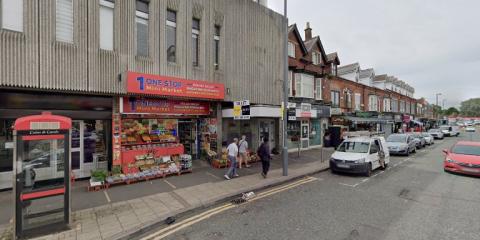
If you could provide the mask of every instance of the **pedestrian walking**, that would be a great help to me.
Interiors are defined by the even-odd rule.
[[[238,138],[234,138],[233,142],[227,147],[227,151],[228,155],[227,156],[230,163],[231,164],[228,170],[224,176],[225,179],[230,180],[232,176],[233,177],[238,177],[236,166],[237,162],[239,148],[238,150]]]
[[[263,138],[263,142],[260,146],[257,151],[257,153],[261,160],[262,166],[262,171],[261,175],[265,178],[266,178],[270,167],[270,163],[271,157],[269,143],[268,145],[269,140],[267,136]]]
[[[248,143],[246,140],[246,136],[244,135],[242,135],[242,137],[239,143],[239,166],[240,170],[242,168],[242,164],[243,162],[245,163],[245,167],[249,168],[250,166],[248,163],[249,158],[248,153]]]

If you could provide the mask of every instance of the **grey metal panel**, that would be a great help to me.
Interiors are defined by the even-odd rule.
[[[23,28],[23,32],[14,32],[0,29],[0,86],[21,87],[38,87],[38,41],[37,36],[38,28],[38,16],[37,12],[38,8],[38,1],[24,1]]]
[[[149,29],[149,57],[136,57],[135,12],[135,0],[116,1],[114,12],[114,51],[99,50],[99,11],[98,0],[74,1],[74,44],[60,43],[55,41],[55,0],[44,0],[40,1],[25,1],[26,9],[24,35],[2,31],[0,35],[0,60],[0,85],[91,93],[122,94],[126,93],[126,83],[121,81],[119,75],[129,70],[154,74],[224,83],[231,93],[225,97],[227,101],[249,99],[253,103],[279,105],[281,100],[282,80],[282,49],[283,35],[282,16],[251,1],[237,0],[150,0]],[[167,63],[166,50],[166,9],[177,10],[177,63]],[[201,19],[200,40],[200,66],[192,67],[192,50],[191,23],[193,16]],[[217,71],[213,64],[213,33],[215,25],[221,25],[220,48],[220,65]]]

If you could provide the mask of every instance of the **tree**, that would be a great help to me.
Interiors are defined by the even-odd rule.
[[[470,99],[461,103],[461,106],[460,111],[463,116],[472,117],[480,116],[480,98],[473,98],[475,99]]]
[[[448,116],[457,116],[460,112],[457,108],[453,107],[451,107],[446,110],[444,110],[444,114]]]

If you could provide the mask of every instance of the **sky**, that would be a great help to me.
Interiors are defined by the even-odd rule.
[[[338,52],[342,65],[359,62],[362,69],[373,68],[377,75],[382,74],[393,75],[414,87],[416,98],[424,97],[431,103],[436,104],[436,93],[442,94],[439,98],[439,106],[445,102],[445,107],[453,106],[458,107],[462,101],[480,96],[480,0],[314,0],[288,0],[288,9],[289,24],[296,23],[302,35],[307,21],[310,23],[314,36],[319,35],[327,53]],[[283,0],[268,0],[269,7],[283,14]]]

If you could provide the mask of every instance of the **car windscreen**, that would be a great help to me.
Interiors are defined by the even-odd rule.
[[[469,155],[480,156],[480,146],[475,146],[461,145],[457,145],[453,147],[452,152],[452,153],[457,154]]]
[[[347,142],[343,142],[337,149],[337,151],[341,152],[358,153],[368,153],[370,144],[367,142],[358,142],[351,141]]]
[[[431,135],[427,133],[423,133],[422,136],[425,137],[431,137]]]
[[[432,133],[437,133],[441,131],[438,129],[432,129],[427,132]]]
[[[387,138],[387,142],[406,142],[406,136],[404,135],[391,135]]]

